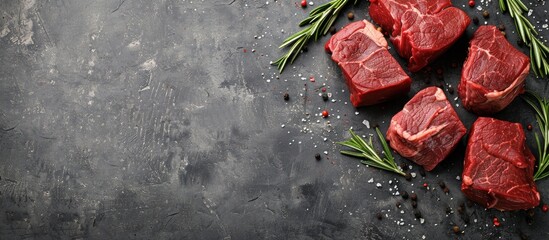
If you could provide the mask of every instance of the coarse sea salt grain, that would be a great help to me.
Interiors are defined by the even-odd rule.
[[[375,179],[371,178],[366,182],[371,183],[375,182],[374,181],[374,180]]]
[[[370,128],[370,124],[368,120],[363,120],[362,124],[363,123],[369,130]]]
[[[379,188],[383,187],[382,186],[381,183],[376,183],[376,187]]]

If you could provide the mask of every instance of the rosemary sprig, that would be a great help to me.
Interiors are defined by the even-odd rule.
[[[525,101],[535,110],[536,114],[536,118],[539,128],[541,132],[541,141],[537,133],[535,133],[535,138],[538,150],[538,167],[534,175],[534,181],[540,180],[549,176],[549,113],[549,100],[544,99],[533,93],[530,92],[524,96]]]
[[[367,165],[389,171],[405,176],[407,175],[398,167],[385,139],[377,126],[375,129],[383,148],[383,152],[384,156],[383,158],[378,155],[374,148],[371,136],[368,142],[364,141],[361,137],[357,135],[351,130],[349,131],[352,137],[348,140],[341,142],[337,143],[350,148],[356,151],[351,151],[343,150],[339,152],[342,154],[361,158],[365,158],[367,160],[361,160],[361,163]]]
[[[519,0],[499,0],[499,6],[503,13],[508,10],[515,23],[517,30],[522,41],[529,46],[530,50],[531,67],[536,75],[542,77],[549,75],[549,47],[544,44],[541,40],[536,37],[538,33],[532,23],[522,14],[529,10],[524,3]]]
[[[327,33],[337,18],[340,12],[346,4],[352,0],[333,0],[317,7],[310,12],[308,17],[299,23],[300,28],[309,24],[309,26],[285,39],[279,48],[287,47],[291,45],[289,51],[277,60],[271,63],[272,65],[276,65],[279,71],[282,72],[288,63],[292,64],[304,47],[312,37],[316,41],[322,36],[327,34]]]

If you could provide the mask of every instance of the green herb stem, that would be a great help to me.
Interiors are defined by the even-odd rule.
[[[368,142],[364,141],[361,137],[357,135],[350,129],[351,138],[347,140],[342,142],[338,142],[338,144],[345,146],[354,150],[354,151],[343,150],[339,152],[343,153],[342,154],[360,158],[365,158],[365,160],[361,160],[361,163],[367,165],[399,174],[403,176],[407,176],[397,165],[389,147],[384,137],[377,126],[375,129],[381,143],[383,150],[384,158],[380,157],[374,148],[371,136]]]
[[[534,181],[540,180],[549,176],[549,113],[549,100],[544,99],[533,93],[529,92],[524,98],[529,105],[533,108],[536,114],[536,118],[541,134],[541,140],[536,132],[535,134],[535,138],[538,150],[538,167],[534,175]]]
[[[307,26],[307,27],[284,40],[280,48],[290,47],[287,53],[274,62],[272,62],[272,65],[276,65],[279,71],[282,72],[288,63],[292,64],[296,58],[311,38],[316,42],[321,36],[326,35],[332,25],[345,5],[352,0],[333,0],[317,7],[310,12],[308,17],[303,20],[299,23],[299,27]]]
[[[499,0],[499,5],[502,12],[508,11],[513,19],[520,37],[523,42],[529,46],[530,50],[531,67],[536,75],[542,77],[549,75],[549,47],[546,45],[537,37],[538,33],[532,23],[522,14],[529,10],[524,3],[519,0]]]

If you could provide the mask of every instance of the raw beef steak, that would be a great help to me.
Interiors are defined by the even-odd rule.
[[[327,51],[332,53],[332,60],[336,62],[342,70],[348,86],[350,90],[350,98],[354,107],[370,105],[382,102],[400,95],[404,95],[410,90],[411,80],[398,63],[390,54],[387,49],[387,43],[382,34],[370,23],[365,20],[349,24],[329,39],[325,46]]]
[[[390,142],[390,146],[402,156],[409,159],[422,166],[428,171],[434,169],[437,164],[446,158],[455,147],[466,132],[466,129],[462,123],[441,89],[436,87],[429,87],[417,93],[404,107],[403,110],[398,113],[392,118],[387,134],[387,138]]]
[[[460,82],[458,89],[459,95],[465,108],[480,115],[491,114],[500,111],[510,104],[516,96],[524,92],[524,81],[529,72],[530,65],[528,57],[516,49],[509,43],[501,32],[494,26],[481,26],[475,33],[470,43],[468,57],[464,65]]]
[[[539,205],[540,197],[533,179],[535,159],[525,143],[525,137],[522,126],[519,124],[490,118],[481,117],[476,120],[471,129],[466,151],[461,190],[468,198],[481,204],[488,208],[495,208],[501,210],[515,210],[532,208]]]
[[[450,0],[370,0],[369,13],[372,19],[390,33],[390,38],[396,49],[400,55],[409,61],[408,67],[410,71],[415,72],[420,70],[455,43],[465,30],[471,20],[465,12],[452,6]]]

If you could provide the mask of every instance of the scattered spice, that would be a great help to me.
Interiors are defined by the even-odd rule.
[[[283,97],[285,101],[288,101],[289,99],[290,98],[288,93],[284,93]]]
[[[416,209],[415,211],[414,209],[414,215],[416,219],[418,219],[422,217],[422,215],[420,211]]]
[[[455,224],[452,228],[452,231],[457,234],[461,233],[460,232],[460,227],[456,225]]]
[[[428,183],[423,183],[423,187],[427,188],[428,187]]]
[[[501,31],[505,31],[506,29],[504,25],[503,24],[499,24],[501,25],[498,25],[498,29]]]
[[[426,173],[424,169],[423,168],[419,168],[419,174],[423,177],[427,176],[426,175]]]
[[[414,199],[414,201],[412,201],[412,206],[414,209],[417,208],[417,203]]]
[[[482,15],[485,19],[489,18],[490,15],[488,11],[486,10],[485,9],[482,13]]]
[[[383,217],[381,213],[377,213],[376,216],[376,217],[378,220],[382,220]]]
[[[474,7],[475,5],[475,1],[471,0],[468,2],[468,4],[470,7]]]
[[[307,1],[306,0],[302,0],[301,2],[301,6],[302,8],[306,8],[307,6]]]
[[[500,225],[499,219],[496,217],[494,217],[493,220],[493,225],[497,227],[501,226]]]
[[[333,26],[332,25],[329,29],[330,34],[333,35],[337,32],[336,28]]]
[[[407,192],[406,191],[402,191],[404,192],[401,192],[401,197],[405,200],[409,198],[409,196]]]
[[[322,88],[321,89],[322,92],[326,92],[328,90],[324,87]]]
[[[318,153],[315,154],[315,158],[317,161],[321,160],[321,155]]]
[[[527,130],[531,131],[533,127],[531,126],[533,125],[529,124],[527,126]]]
[[[523,47],[524,45],[524,41],[520,39],[518,41],[517,39],[517,44],[519,47]]]
[[[349,20],[353,20],[354,18],[354,13],[353,12],[349,12],[347,15],[347,17]]]
[[[543,212],[548,212],[549,208],[549,206],[547,204],[543,204],[541,209],[542,209]]]
[[[410,196],[411,200],[416,201],[417,201],[417,194],[416,193],[412,193]]]
[[[473,18],[473,22],[476,26],[477,25],[479,24],[479,20],[477,16],[474,16]]]
[[[443,190],[444,193],[448,194],[449,192],[449,188],[448,187],[444,187]]]
[[[399,201],[397,201],[395,205],[398,209],[399,208],[401,207],[401,202]]]
[[[323,110],[325,111],[322,111],[322,116],[323,118],[327,118],[329,116],[329,112],[327,110]]]
[[[322,93],[321,98],[322,96],[323,101],[328,101],[329,99],[329,97],[327,93]]]
[[[441,188],[445,188],[446,186],[444,181],[440,180],[438,183],[438,184]]]
[[[454,88],[450,86],[449,88],[448,86],[448,91],[450,94],[454,94]]]

